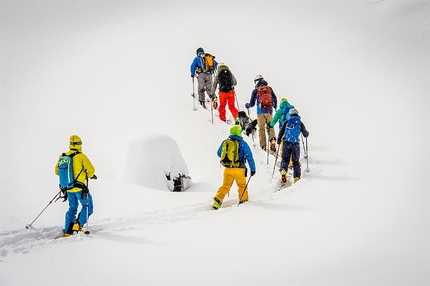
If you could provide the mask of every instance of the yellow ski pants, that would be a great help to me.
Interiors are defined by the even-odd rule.
[[[222,202],[224,198],[229,192],[234,181],[236,181],[238,188],[238,197],[239,201],[248,201],[248,190],[245,190],[246,182],[245,172],[246,168],[225,168],[224,171],[223,181],[222,185],[218,190],[215,197]]]

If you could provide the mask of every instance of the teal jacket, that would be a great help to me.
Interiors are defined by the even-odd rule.
[[[287,106],[287,111],[295,106],[291,105],[288,101],[282,101],[280,104],[279,108],[274,115],[271,122],[269,123],[271,128],[272,127],[273,127],[279,122],[281,126],[282,124],[287,118],[287,114],[284,113],[285,106],[286,108]]]

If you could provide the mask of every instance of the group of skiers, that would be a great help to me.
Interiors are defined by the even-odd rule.
[[[235,96],[234,88],[237,84],[237,80],[225,64],[217,62],[213,56],[200,47],[196,51],[196,56],[193,60],[190,69],[194,85],[194,77],[198,78],[198,99],[202,107],[206,108],[205,91],[209,97],[213,108],[218,109],[220,119],[226,122],[226,107],[227,103],[236,125],[230,128],[230,136],[222,142],[217,152],[218,156],[221,158],[220,163],[225,167],[222,186],[218,190],[214,198],[213,208],[217,209],[221,207],[224,198],[235,180],[238,187],[239,204],[248,201],[248,185],[246,181],[247,171],[245,164],[248,163],[251,173],[251,178],[257,172],[251,149],[242,137],[242,128],[238,116],[238,110],[235,105]],[[306,138],[310,136],[297,111],[286,98],[282,98],[278,109],[278,103],[276,94],[262,75],[258,74],[254,80],[255,87],[251,94],[250,102],[244,105],[248,109],[256,106],[259,141],[261,149],[281,156],[280,172],[281,176],[281,185],[287,183],[287,170],[292,167],[294,182],[300,180],[301,174],[299,138],[301,134]],[[274,127],[276,123],[280,124],[278,136],[276,138]],[[218,86],[219,92],[219,107],[215,92]],[[278,154],[276,154],[276,143],[279,147]],[[237,141],[236,146],[230,141]],[[235,154],[234,148],[238,149]]]
[[[246,162],[249,166],[251,178],[256,174],[256,166],[251,149],[242,136],[243,128],[238,117],[239,112],[235,104],[235,88],[237,81],[227,65],[215,61],[215,57],[204,52],[204,48],[198,48],[190,69],[194,85],[194,77],[198,78],[198,99],[202,107],[206,108],[205,92],[209,96],[213,108],[218,109],[220,119],[226,122],[226,108],[227,104],[236,124],[230,128],[230,135],[219,146],[217,153],[224,168],[223,182],[215,194],[212,207],[216,209],[220,208],[224,198],[230,190],[234,181],[238,187],[238,194],[239,204],[249,200]],[[303,134],[306,139],[309,135],[296,109],[290,104],[286,98],[282,98],[278,109],[278,104],[276,94],[262,75],[257,75],[254,80],[255,86],[249,102],[244,105],[247,109],[257,106],[257,121],[260,147],[268,152],[276,153],[276,144],[278,144],[282,159],[280,164],[281,184],[285,184],[287,180],[287,171],[291,166],[293,170],[294,183],[298,181],[301,175],[299,135]],[[88,179],[97,179],[94,167],[86,155],[82,153],[82,139],[77,135],[71,135],[69,145],[69,151],[61,154],[55,166],[55,174],[60,177],[60,196],[69,201],[69,208],[65,216],[65,222],[63,230],[63,236],[68,236],[82,230],[93,210],[93,200],[88,188]],[[273,127],[277,123],[281,124],[277,138]],[[79,202],[82,206],[78,215]],[[219,100],[215,94],[217,87]],[[272,117],[274,109],[276,113]]]

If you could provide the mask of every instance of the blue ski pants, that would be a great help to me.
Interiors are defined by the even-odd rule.
[[[68,192],[68,196],[69,208],[65,215],[65,225],[63,231],[65,234],[68,229],[71,222],[73,223],[76,221],[76,217],[78,208],[80,202],[81,206],[81,210],[78,216],[78,222],[82,227],[87,221],[87,216],[89,217],[93,212],[93,203],[92,196],[88,190],[88,199],[82,199],[82,191],[78,192]],[[86,206],[88,202],[88,207]],[[88,215],[86,214],[88,210]]]
[[[290,158],[291,158],[293,166],[294,174],[294,178],[299,177],[300,179],[301,175],[301,165],[299,159],[300,161],[300,144],[297,142],[294,143],[286,141],[283,141],[282,145],[282,160],[280,165],[280,169],[282,169],[287,170],[290,162]]]

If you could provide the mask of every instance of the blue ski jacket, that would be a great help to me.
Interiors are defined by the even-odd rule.
[[[196,74],[196,72],[199,73],[201,73],[198,71],[202,69],[201,56],[203,53],[204,52],[199,52],[192,62],[191,66],[190,67],[190,71],[192,76]],[[215,59],[214,62],[215,69],[217,69],[218,65],[218,63]]]

